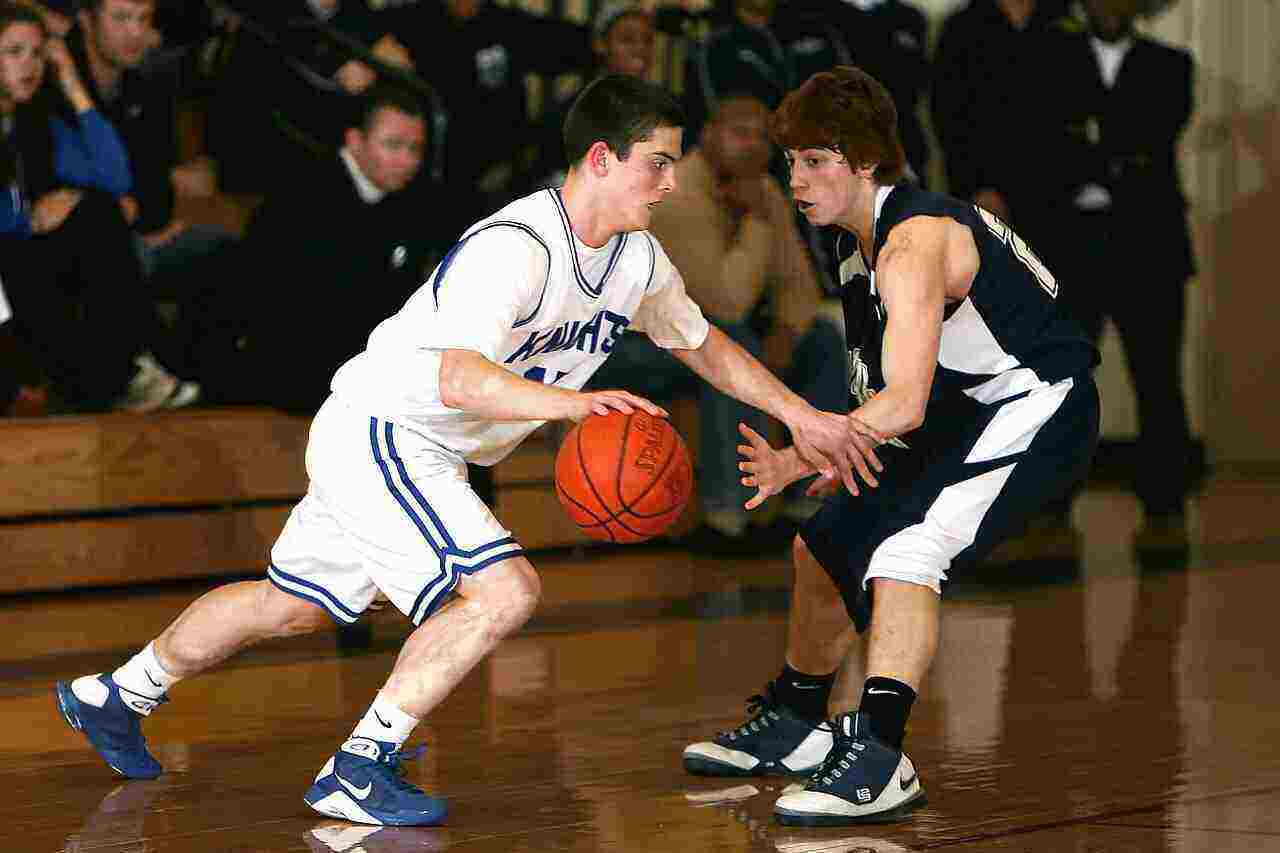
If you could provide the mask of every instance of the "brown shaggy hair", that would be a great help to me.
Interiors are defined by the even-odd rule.
[[[897,133],[897,112],[891,96],[882,84],[862,70],[851,66],[838,66],[829,71],[814,74],[802,86],[788,94],[774,114],[771,124],[771,135],[775,143],[786,150],[828,148],[843,155],[852,169],[862,164],[875,163],[874,177],[878,184],[889,185],[899,182],[906,170],[906,157]]]

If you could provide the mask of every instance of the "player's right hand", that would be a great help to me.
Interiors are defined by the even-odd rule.
[[[579,393],[580,408],[573,416],[574,421],[580,421],[592,414],[606,415],[613,411],[631,415],[637,408],[657,417],[669,418],[668,412],[661,407],[642,397],[620,389],[611,389]]]

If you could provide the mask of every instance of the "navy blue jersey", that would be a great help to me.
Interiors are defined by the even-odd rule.
[[[937,368],[923,425],[915,434],[937,434],[948,418],[1006,402],[1052,383],[1086,372],[1099,362],[1098,352],[1074,321],[1057,305],[1058,282],[1019,236],[995,215],[957,199],[902,184],[881,188],[877,195],[872,264],[895,225],[916,216],[948,217],[970,228],[979,254],[979,268],[966,299],[945,305]],[[888,314],[875,285],[875,273],[868,270],[855,235],[842,231],[836,243],[848,343],[852,367],[851,408],[862,404],[870,395],[885,388],[881,352]]]

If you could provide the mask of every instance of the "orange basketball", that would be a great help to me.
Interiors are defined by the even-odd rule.
[[[639,542],[662,533],[682,514],[692,490],[692,469],[684,442],[667,420],[637,410],[629,416],[616,411],[605,416],[592,415],[569,431],[556,456],[555,475],[557,496],[568,514],[589,537],[599,540],[624,543]]]

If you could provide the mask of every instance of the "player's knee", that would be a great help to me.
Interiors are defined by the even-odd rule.
[[[528,561],[523,559],[514,559],[504,561],[486,569],[481,594],[489,611],[493,614],[504,632],[514,631],[526,623],[534,612],[541,597],[541,584],[539,576]]]
[[[835,606],[842,606],[842,596],[830,576],[813,555],[801,537],[797,535],[794,539],[792,548],[793,556],[795,594],[820,603]]]
[[[320,606],[284,592],[280,590],[269,581],[262,581],[262,612],[269,615],[270,631],[271,635],[281,637],[295,636],[310,633],[334,626],[333,621],[326,611]]]

